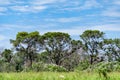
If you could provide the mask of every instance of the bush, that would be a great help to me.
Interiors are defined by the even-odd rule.
[[[36,62],[38,63],[33,63],[31,68],[27,68],[23,70],[26,72],[34,71],[35,72],[46,71],[59,72],[66,72],[67,71],[64,67],[53,64],[46,64],[42,62]]]
[[[103,62],[96,64],[93,68],[97,70],[106,70],[108,72],[116,71],[120,71],[120,62],[115,61],[113,62]]]
[[[43,71],[45,70],[44,65],[46,65],[42,62],[36,62],[38,63],[33,63],[32,66],[32,70],[36,72]]]
[[[75,71],[82,71],[88,69],[88,68],[90,65],[88,61],[82,61],[84,62],[80,62],[78,66],[75,68]]]
[[[13,64],[5,62],[2,62],[0,66],[0,72],[15,72],[15,66]]]
[[[45,66],[45,70],[55,72],[66,72],[67,71],[64,67],[53,64],[46,64]]]

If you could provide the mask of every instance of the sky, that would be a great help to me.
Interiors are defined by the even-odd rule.
[[[83,33],[86,30],[98,30],[102,31],[106,33],[105,36],[107,38],[120,38],[120,0],[0,0],[0,47],[9,48],[13,47],[10,44],[10,39],[15,39],[17,33],[23,31],[31,32],[34,31],[39,31],[41,35],[47,32],[62,32],[69,33],[73,39],[79,39],[79,35]]]

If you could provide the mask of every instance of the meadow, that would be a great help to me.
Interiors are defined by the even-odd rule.
[[[30,72],[28,73],[23,72],[19,73],[0,73],[0,80],[106,80],[106,79],[101,76],[98,76],[100,75],[96,73],[92,73],[90,72],[91,73],[83,72],[68,72],[70,73],[66,72],[42,72],[36,73]],[[113,72],[108,74],[109,78],[107,80],[120,80],[120,73],[118,72]]]

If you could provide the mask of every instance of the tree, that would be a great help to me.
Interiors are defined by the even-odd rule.
[[[120,61],[120,39],[105,39],[104,42],[103,51],[104,49],[105,55],[106,55],[109,62],[112,61]]]
[[[45,52],[41,52],[39,55],[38,53],[37,60],[38,58],[37,62],[41,62],[48,63],[49,65],[50,62],[49,57],[48,53],[49,54],[47,51],[43,51]]]
[[[69,50],[71,50],[68,52],[69,54],[70,55],[65,57],[67,58],[64,58],[63,64],[62,62],[63,67],[67,68],[68,71],[73,71],[76,66],[78,66],[81,60],[82,54],[83,53],[82,48],[82,42],[79,40],[71,40],[71,44],[69,45],[71,45]]]
[[[105,39],[104,42],[103,50],[105,54],[106,57],[107,55],[107,59],[110,63],[110,61],[113,61],[113,53],[115,49],[114,42],[114,40],[112,39]]]
[[[47,51],[48,55],[47,53],[48,57],[47,57],[49,61],[50,59],[50,62],[57,65],[66,67],[66,66],[71,64],[71,60],[72,61],[73,61],[72,63],[75,63],[76,59],[75,61],[75,58],[77,59],[77,57],[72,58],[74,59],[71,59],[72,57],[77,55],[79,57],[77,54],[78,53],[74,53],[78,50],[76,49],[79,48],[77,44],[77,40],[75,43],[75,39],[73,42],[71,39],[69,34],[60,32],[50,32],[46,33],[43,35],[41,40],[43,41],[44,49]]]
[[[55,32],[47,32],[49,33],[45,33],[42,37],[42,41],[44,42],[42,42],[44,46],[44,48],[48,53],[49,59],[51,62],[52,63],[59,65],[61,65],[62,61],[65,56],[67,56],[68,51],[70,47],[70,42],[71,38],[70,37],[67,33]]]
[[[98,55],[99,54],[99,50],[100,50],[102,46],[102,42],[104,37],[104,33],[97,30],[85,30],[87,31],[83,32],[82,36],[81,34],[80,36],[82,40],[83,46],[84,44],[84,49],[88,54],[90,58],[90,64],[93,64],[94,60]]]
[[[114,52],[115,59],[118,61],[120,61],[120,39],[116,38],[118,39],[114,39],[115,47],[116,45],[116,51],[118,52]]]
[[[4,58],[5,62],[6,62],[10,63],[13,56],[13,54],[11,50],[9,49],[5,49],[2,53],[2,57]]]
[[[30,66],[31,68],[33,60],[35,59],[36,53],[40,51],[41,49],[42,48],[40,43],[39,42],[40,37],[39,32],[35,31],[36,32],[27,33],[29,32],[18,32],[17,37],[16,35],[16,40],[11,40],[11,42],[15,48],[17,52],[18,51],[22,53],[24,53],[24,56],[25,64],[28,68]]]
[[[19,51],[15,53],[13,57],[13,62],[15,69],[15,71],[19,72],[23,70],[24,68],[24,57],[25,57],[23,52],[19,52]]]

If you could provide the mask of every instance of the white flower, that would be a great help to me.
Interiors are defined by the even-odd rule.
[[[65,78],[65,76],[63,75],[58,76],[61,78]]]

